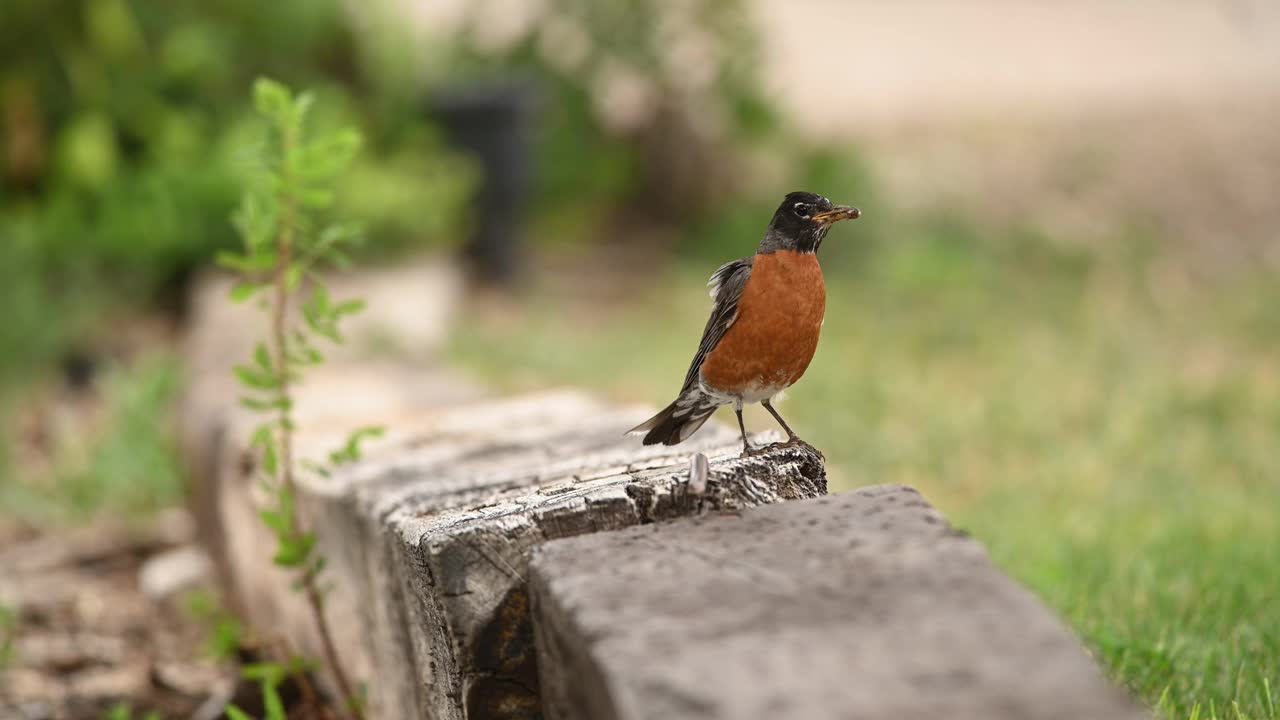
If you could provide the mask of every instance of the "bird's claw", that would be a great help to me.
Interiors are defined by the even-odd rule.
[[[798,446],[813,447],[797,436],[793,436],[786,441],[770,443],[762,446],[744,448],[741,457],[752,457],[767,453],[771,450]]]

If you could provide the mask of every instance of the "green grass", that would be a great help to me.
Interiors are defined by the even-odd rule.
[[[823,249],[830,293],[823,340],[811,369],[779,409],[802,436],[824,449],[836,489],[899,481],[919,487],[951,520],[983,541],[998,564],[1031,587],[1076,628],[1117,679],[1168,718],[1275,719],[1280,673],[1280,361],[1280,278],[1247,274],[1199,281],[1182,264],[1152,255],[1137,241],[1089,251],[1067,250],[1034,233],[1014,232],[985,240],[964,223],[939,221],[896,230],[895,239],[852,250],[862,228],[839,228]],[[590,307],[561,288],[536,292],[517,317],[471,322],[454,344],[453,357],[507,389],[556,384],[591,386],[615,398],[665,404],[679,385],[710,306],[702,284],[714,265],[687,263],[629,307]],[[749,428],[773,427],[758,408],[748,415]]]
[[[109,368],[94,389],[101,395],[100,420],[90,424],[87,432],[74,431],[54,452],[51,470],[39,477],[7,463],[0,464],[0,512],[38,523],[81,521],[98,512],[137,516],[180,502],[184,488],[173,436],[172,408],[178,387],[178,365],[171,352],[155,352],[131,365]]]

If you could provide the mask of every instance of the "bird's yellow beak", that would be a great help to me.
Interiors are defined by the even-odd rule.
[[[830,210],[813,216],[814,221],[825,224],[831,224],[839,221],[846,220],[856,219],[860,217],[860,210],[855,207],[847,206],[835,206]]]

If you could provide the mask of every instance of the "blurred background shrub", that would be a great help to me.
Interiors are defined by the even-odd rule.
[[[9,377],[55,358],[115,305],[161,300],[167,307],[178,303],[190,273],[235,240],[228,217],[247,171],[245,149],[256,136],[245,87],[260,73],[317,91],[328,124],[355,123],[367,139],[367,150],[342,185],[340,211],[366,220],[371,252],[453,240],[461,207],[476,179],[465,160],[447,151],[418,108],[420,89],[408,74],[393,72],[394,59],[369,49],[384,44],[348,21],[340,3],[330,1],[170,0],[15,0],[0,7],[0,98],[5,162],[0,177],[0,279],[9,321],[0,325],[0,377]]]

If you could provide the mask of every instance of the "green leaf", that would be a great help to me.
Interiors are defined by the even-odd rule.
[[[275,439],[271,424],[262,424],[255,429],[251,437],[251,447],[260,449],[262,453],[263,471],[269,475],[274,476],[278,470],[278,458]]]
[[[286,486],[282,486],[276,491],[276,500],[277,504],[275,509],[265,508],[259,511],[259,515],[264,524],[273,531],[280,543],[285,543],[294,534],[293,523],[293,515],[294,509],[292,492]]]
[[[317,283],[314,288],[310,297],[303,307],[304,320],[309,328],[315,333],[337,343],[342,341],[335,322],[336,316],[327,288],[322,283]]]
[[[362,453],[361,445],[365,440],[380,437],[385,434],[385,428],[380,426],[370,426],[354,430],[348,437],[343,447],[330,453],[329,458],[331,464],[338,465],[348,462],[352,462],[359,459]]]
[[[272,433],[272,426],[268,423],[263,423],[256,427],[251,435],[250,442],[251,447],[258,448],[265,448],[274,444],[274,437]]]
[[[301,263],[293,263],[287,269],[285,275],[285,282],[288,290],[293,291],[299,287],[303,276],[304,268]]]
[[[220,251],[215,257],[216,263],[223,268],[247,274],[261,273],[270,270],[274,265],[274,256],[258,253],[246,255],[241,255],[228,251]]]
[[[277,411],[287,411],[292,409],[292,401],[285,397],[277,397],[265,400],[248,396],[242,396],[239,400],[240,404],[247,409],[260,412]]]
[[[281,384],[279,378],[272,372],[244,366],[237,365],[232,369],[240,382],[255,389],[272,390],[279,388]]]
[[[297,567],[307,564],[316,542],[316,535],[310,531],[288,539],[282,538],[273,559],[274,564],[284,567]]]
[[[251,716],[233,704],[228,704],[225,709],[225,714],[229,720],[254,720]]]
[[[327,246],[346,244],[356,244],[362,240],[362,229],[356,225],[348,223],[330,225],[322,230],[318,238],[318,243]]]
[[[314,288],[310,299],[310,303],[316,313],[320,314],[327,313],[331,307],[331,299],[327,287],[321,283],[317,283]]]
[[[355,299],[346,301],[340,303],[334,307],[334,314],[338,316],[347,315],[358,313],[364,310],[367,304],[363,299]]]
[[[277,683],[271,683],[263,682],[262,686],[264,707],[267,720],[288,720],[283,703],[276,687]]]
[[[289,158],[288,165],[290,172],[312,183],[328,181],[347,168],[359,150],[362,143],[359,133],[352,129],[346,128],[318,138],[304,145]]]
[[[275,409],[271,402],[247,396],[241,396],[238,403],[244,408],[258,412],[266,412]]]
[[[277,535],[288,535],[291,529],[289,518],[277,510],[264,509],[259,511],[259,516],[263,523]]]
[[[274,372],[275,368],[269,351],[265,342],[260,342],[256,344],[253,357],[259,368],[269,372]]]
[[[319,335],[325,338],[335,344],[343,344],[343,337],[332,322],[321,322],[313,326],[313,330]]]
[[[303,187],[298,189],[296,194],[299,201],[304,205],[311,208],[319,209],[323,209],[332,205],[334,199],[334,195],[333,191],[326,188],[314,187]]]
[[[276,498],[281,513],[288,518],[292,518],[295,504],[293,492],[289,486],[283,484],[276,492]]]
[[[300,346],[295,343],[294,347],[290,348],[287,354],[289,362],[294,365],[320,365],[323,361],[323,355],[317,350],[308,345]]]
[[[260,194],[260,191],[251,190],[246,192],[232,218],[233,225],[239,233],[253,258],[248,261],[252,270],[261,272],[271,268],[275,261],[274,235],[277,225],[277,213],[274,198]]]
[[[274,442],[269,442],[263,446],[263,455],[262,459],[264,472],[272,476],[276,475],[279,469],[279,463],[277,450]]]
[[[216,620],[211,637],[206,645],[206,652],[214,659],[220,661],[226,661],[236,658],[243,643],[244,629],[242,625],[235,617],[228,615],[223,615]]]
[[[304,91],[298,95],[293,104],[293,121],[294,127],[301,127],[314,102],[314,93],[310,91]]]
[[[348,269],[352,264],[352,260],[350,256],[335,247],[332,247],[325,250],[323,254],[324,259],[334,266],[340,269]]]
[[[249,262],[249,258],[234,252],[224,250],[216,253],[215,258],[215,263],[225,269],[243,272],[245,267]]]
[[[359,132],[350,128],[343,128],[313,141],[307,149],[310,154],[326,159],[329,165],[320,169],[336,172],[345,168],[354,158],[359,151],[363,141]]]
[[[248,281],[242,281],[233,286],[230,292],[230,297],[232,301],[238,303],[243,302],[251,298],[256,292],[262,288],[262,284]]]
[[[254,104],[259,113],[278,122],[291,122],[294,105],[290,91],[286,86],[272,79],[260,76],[255,82],[253,88]]]
[[[301,462],[301,466],[306,470],[317,474],[324,478],[328,478],[332,475],[325,466],[315,461],[307,459],[303,459]]]
[[[294,543],[288,542],[279,545],[272,558],[274,564],[281,567],[295,567],[301,565],[305,559],[300,548]],[[301,589],[300,585],[295,588]]]
[[[241,676],[245,679],[266,684],[278,684],[283,681],[288,671],[281,663],[275,662],[247,663],[241,667]]]

